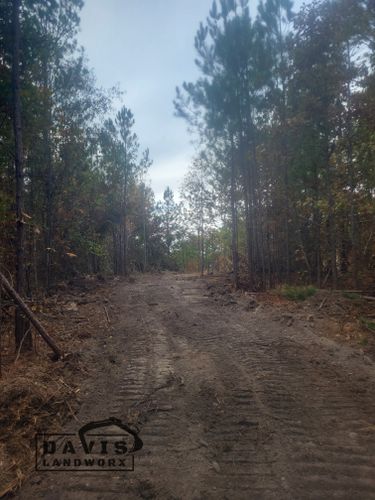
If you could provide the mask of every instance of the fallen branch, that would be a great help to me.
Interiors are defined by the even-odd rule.
[[[79,420],[75,414],[71,406],[68,402],[68,401],[65,400],[65,403],[68,408],[70,412],[72,417],[78,422],[79,422]]]
[[[104,306],[104,309],[106,317],[108,324],[109,326],[110,324],[110,320],[107,309],[106,308],[104,304],[103,308]]]
[[[3,287],[5,291],[14,301],[17,304],[24,314],[30,321],[40,335],[47,344],[53,351],[58,359],[63,357],[63,353],[56,344],[54,340],[49,336],[45,329],[16,291],[10,284],[3,274],[0,271],[0,283]]]
[[[369,296],[361,296],[362,298],[366,300],[375,301],[375,297]]]
[[[24,334],[21,341],[17,351],[17,353],[16,357],[14,361],[14,364],[16,364],[20,355],[23,343],[26,337],[29,334],[30,330],[30,326]]]
[[[2,312],[4,312],[7,316],[12,318],[13,317],[11,313],[9,312],[4,308],[2,308]]]
[[[318,308],[318,310],[321,310],[322,308],[325,304],[328,298],[328,297],[329,296],[325,297],[321,303]]]

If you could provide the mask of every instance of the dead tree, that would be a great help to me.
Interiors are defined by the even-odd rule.
[[[54,340],[49,336],[45,329],[20,296],[17,292],[11,285],[4,275],[0,271],[0,283],[3,287],[8,296],[14,301],[19,309],[35,328],[40,335],[47,344],[53,351],[57,359],[63,357],[63,353],[56,344]]]

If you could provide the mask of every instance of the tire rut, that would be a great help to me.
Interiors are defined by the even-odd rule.
[[[78,417],[82,420],[110,415],[127,420],[139,428],[145,447],[136,457],[134,473],[125,477],[102,475],[98,478],[89,475],[63,482],[59,479],[51,490],[52,478],[46,476],[42,488],[25,485],[23,499],[38,491],[40,498],[88,499],[141,498],[180,499],[328,499],[375,499],[375,472],[374,377],[370,376],[365,385],[358,382],[361,366],[352,378],[353,364],[343,362],[331,349],[318,340],[306,342],[306,335],[294,327],[287,332],[264,312],[256,316],[217,306],[210,297],[204,297],[205,281],[168,274],[161,277],[146,277],[119,290],[118,300],[121,313],[112,348],[120,362],[110,368],[104,381],[96,380]],[[95,390],[101,394],[101,400],[95,397]]]

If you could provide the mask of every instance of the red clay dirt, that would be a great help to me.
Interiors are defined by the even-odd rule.
[[[81,385],[82,406],[76,416],[65,427],[65,431],[75,430],[88,421],[105,419],[111,416],[137,424],[144,444],[143,449],[135,454],[135,471],[126,473],[59,473],[35,472],[16,495],[18,499],[82,500],[153,499],[375,499],[375,363],[350,346],[341,345],[332,339],[316,335],[308,322],[280,318],[280,307],[267,306],[244,308],[240,300],[220,301],[208,288],[216,279],[170,274],[144,275],[132,283],[120,282],[110,290],[112,332],[99,328],[84,361],[90,368]]]

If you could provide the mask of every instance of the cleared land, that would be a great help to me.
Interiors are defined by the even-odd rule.
[[[87,422],[115,416],[139,426],[144,448],[135,455],[135,472],[102,474],[34,473],[18,494],[19,499],[131,499],[135,498],[186,499],[337,498],[358,499],[375,498],[375,364],[356,350],[313,332],[308,319],[303,321],[283,315],[284,306],[246,304],[244,296],[235,299],[215,293],[221,281],[211,277],[202,280],[193,276],[165,274],[141,277],[133,283],[119,282],[110,290],[112,333],[98,327],[94,340],[90,340],[89,369],[81,389],[82,404],[76,417],[66,425],[65,430],[73,430]]]

